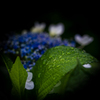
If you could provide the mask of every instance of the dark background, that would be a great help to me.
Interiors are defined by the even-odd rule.
[[[48,32],[48,28],[50,24],[56,24],[60,23],[60,22],[64,24],[65,28],[64,34],[61,35],[62,38],[64,39],[64,38],[68,39],[73,38],[74,40],[74,35],[78,33],[78,34],[82,35],[87,34],[94,38],[94,41],[84,48],[85,50],[94,56],[98,59],[100,60],[100,52],[99,54],[100,49],[99,45],[100,41],[99,36],[100,35],[99,28],[99,14],[97,13],[84,13],[86,14],[71,13],[71,10],[70,13],[69,13],[67,8],[64,9],[59,7],[45,6],[47,7],[40,5],[42,6],[37,6],[34,4],[29,10],[29,6],[21,6],[23,7],[12,5],[14,6],[9,7],[5,10],[2,11],[1,16],[1,33],[0,40],[6,39],[4,34],[16,33],[20,33],[25,29],[29,31],[32,26],[34,26],[34,22],[36,22],[36,21],[40,23],[45,22],[46,24],[46,26],[45,31]],[[77,46],[79,46],[78,43]]]

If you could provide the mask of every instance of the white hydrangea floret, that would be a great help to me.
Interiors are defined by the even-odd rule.
[[[50,37],[51,36],[59,36],[63,34],[64,30],[64,25],[61,23],[60,23],[56,25],[51,24],[53,25],[50,25],[48,30],[49,30]]]
[[[30,28],[31,32],[35,33],[36,32],[40,32],[38,33],[43,32],[44,28],[45,30],[46,24],[45,23],[41,23],[41,24],[37,22],[36,22],[32,28],[31,29]]]
[[[81,45],[84,46],[89,44],[93,41],[93,37],[91,37],[88,35],[83,35],[83,37],[78,34],[76,34],[75,37],[75,41]]]
[[[28,76],[25,84],[25,88],[28,90],[32,90],[34,87],[34,82],[32,80],[31,82],[33,75],[31,72],[27,72],[28,74]]]
[[[84,64],[83,67],[87,68],[91,68],[92,66],[89,64]]]

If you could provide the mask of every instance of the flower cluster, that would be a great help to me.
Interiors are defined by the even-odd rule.
[[[22,63],[24,67],[27,71],[31,70],[32,68],[35,64],[38,59],[43,55],[46,50],[53,47],[62,45],[75,47],[75,41],[78,43],[83,47],[83,46],[87,45],[93,41],[93,37],[89,37],[88,35],[85,35],[82,37],[78,34],[75,35],[75,40],[74,42],[73,40],[70,41],[66,39],[62,40],[60,36],[64,31],[64,25],[61,23],[59,23],[56,25],[53,24],[49,26],[48,31],[49,29],[49,34],[45,32],[43,32],[43,31],[46,26],[46,24],[44,23],[39,24],[37,21],[32,28],[31,28],[29,32],[26,30],[22,31],[22,34],[16,35],[9,36],[7,41],[2,41],[4,42],[0,43],[0,50],[1,50],[5,53],[10,53],[19,55],[21,59]]]
[[[59,37],[50,37],[50,35],[46,33],[37,33],[27,32],[26,34],[22,34],[18,35],[9,36],[9,39],[7,41],[3,41],[0,46],[2,49],[4,53],[10,53],[19,55],[21,59],[22,63],[23,64],[25,69],[30,70],[31,70],[33,66],[34,66],[36,62],[44,53],[47,49],[57,46],[62,45],[68,46],[72,46],[75,47],[75,42],[73,41],[68,41],[67,39],[63,40]]]
[[[75,42],[76,41],[78,43],[83,47],[86,45],[87,45],[93,41],[93,38],[88,36],[89,35],[85,35],[82,37],[78,34],[75,35],[75,40],[70,40],[70,41],[66,39],[62,40],[60,36],[64,31],[64,25],[61,23],[60,23],[56,25],[50,25],[49,30],[49,34],[43,31],[46,25],[44,24],[46,23],[38,24],[40,23],[35,23],[35,26],[31,28],[32,29],[28,32],[27,30],[22,31],[22,34],[14,34],[8,37],[8,40],[4,41],[1,43],[0,44],[0,50],[1,50],[6,54],[8,53],[20,56],[21,61],[28,74],[28,76],[25,84],[25,88],[28,90],[30,90],[34,88],[34,82],[32,81],[33,73],[29,72],[35,65],[36,61],[44,54],[46,50],[56,46],[58,46],[62,45],[75,47]],[[50,93],[53,93],[55,87],[58,87],[61,83],[61,81],[59,81],[54,87],[51,91]],[[90,68],[93,67],[89,64],[84,64],[83,67],[86,68]]]

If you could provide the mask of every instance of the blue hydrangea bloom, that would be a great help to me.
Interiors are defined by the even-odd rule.
[[[38,59],[44,54],[46,50],[53,47],[62,45],[75,47],[75,42],[73,41],[68,41],[67,39],[63,40],[61,38],[57,37],[50,37],[49,34],[45,33],[33,33],[29,32],[26,34],[22,34],[9,36],[8,40],[6,41],[4,41],[0,44],[0,48],[2,48],[3,52],[6,53],[18,54],[20,57],[23,65],[25,69],[30,68],[28,69],[32,69],[32,68],[35,64]]]

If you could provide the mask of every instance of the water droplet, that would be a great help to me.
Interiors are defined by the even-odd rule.
[[[57,59],[52,60],[55,61]]]
[[[70,52],[67,52],[67,54],[70,54]]]
[[[61,61],[64,61],[64,58],[62,58]]]
[[[70,60],[67,60],[68,63]]]
[[[55,67],[60,67],[60,65],[58,65]]]
[[[64,53],[61,54],[64,55]]]
[[[46,60],[44,60],[43,63],[44,65],[46,62]]]
[[[54,67],[55,67],[55,65],[51,66]]]
[[[40,65],[40,69],[42,66],[43,65]]]
[[[84,54],[83,57],[86,57]]]
[[[62,56],[59,56],[60,59]]]
[[[53,77],[53,80],[55,80],[55,77]]]
[[[38,75],[38,78],[40,78],[41,74],[40,72]]]
[[[52,55],[50,55],[49,58],[52,58]]]
[[[91,58],[92,59],[93,59],[92,55]]]
[[[50,67],[52,66],[48,66],[48,69],[52,68]]]
[[[84,51],[81,52],[84,53]]]
[[[71,47],[72,50],[75,48]]]

